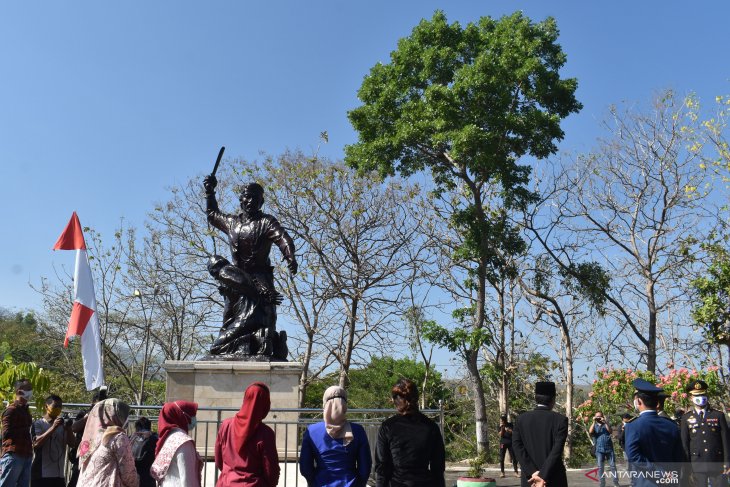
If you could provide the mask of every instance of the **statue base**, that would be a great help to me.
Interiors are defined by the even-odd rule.
[[[229,362],[233,361],[238,362],[266,362],[289,363],[286,361],[282,361],[271,356],[265,355],[253,355],[243,352],[236,352],[236,353],[216,355],[208,355],[201,359],[202,361],[211,362]]]
[[[197,415],[198,426],[192,433],[199,453],[210,458],[214,455],[215,438],[221,421],[234,416],[241,406],[245,389],[252,382],[263,382],[270,388],[271,408],[297,408],[299,404],[299,381],[303,365],[296,362],[271,362],[269,357],[264,361],[254,355],[247,358],[222,358],[216,355],[215,359],[198,361],[166,361],[164,365],[167,375],[166,402],[181,400],[197,402],[200,408]],[[297,454],[297,429],[298,413],[271,411],[264,421],[276,431],[277,447],[281,458]]]

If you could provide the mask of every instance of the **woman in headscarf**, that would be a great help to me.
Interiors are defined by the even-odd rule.
[[[238,413],[233,417],[225,420],[220,427],[216,440],[215,451],[215,465],[221,472],[216,487],[238,486],[257,487],[275,487],[278,483],[280,471],[274,431],[262,422],[270,410],[270,395],[268,387],[260,382],[254,382],[246,388],[242,405]]]
[[[138,478],[131,450],[131,444],[129,438],[124,430],[129,413],[129,406],[118,399],[111,398],[98,402],[89,414],[78,451],[80,475],[77,485],[87,487],[138,487]]]
[[[158,483],[159,487],[200,487],[203,463],[195,447],[193,439],[189,436],[189,432],[196,424],[197,403],[185,401],[176,401],[163,404],[158,420],[158,430],[159,438],[155,452],[155,460],[150,469],[150,474]]]
[[[323,411],[324,421],[309,426],[303,436],[300,458],[300,471],[307,481],[309,487],[365,487],[370,473],[372,462],[368,440],[364,429],[361,425],[350,422],[346,419],[347,405],[347,395],[345,390],[338,386],[330,386],[323,395]]]
[[[418,392],[415,383],[407,379],[401,379],[394,386],[391,391],[393,401],[398,414],[384,421],[378,433],[375,456],[376,487],[444,487],[445,453],[442,436],[438,425],[421,413],[418,409]]]

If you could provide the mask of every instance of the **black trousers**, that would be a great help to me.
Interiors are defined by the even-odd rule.
[[[518,471],[517,460],[511,443],[507,444],[500,444],[500,469],[502,473],[504,473],[504,469],[505,455],[508,450],[509,452],[510,458],[512,462],[515,473]]]
[[[704,472],[693,472],[693,476],[695,484],[695,487],[708,487],[708,480],[709,478],[711,487],[727,486],[727,480],[725,476],[721,473],[720,474]]]

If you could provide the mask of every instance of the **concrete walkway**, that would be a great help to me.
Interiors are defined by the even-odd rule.
[[[569,487],[598,487],[599,483],[597,479],[597,467],[574,469],[568,469],[567,474]],[[485,468],[486,476],[495,478],[497,487],[517,487],[521,486],[520,479],[515,477],[513,471],[506,472],[506,478],[499,478],[500,472],[498,468]],[[462,467],[447,467],[446,476],[446,487],[451,487],[455,485],[458,477],[466,475],[467,469]],[[619,476],[621,476],[621,471],[625,470],[622,465],[618,465]],[[610,480],[606,482],[606,487],[612,487]],[[628,486],[628,479],[622,482],[622,485]]]
[[[299,475],[296,464],[292,463],[281,463],[281,475],[278,487],[307,487],[306,481]],[[595,480],[596,474],[594,473],[591,478],[585,474],[595,472],[594,468],[586,468],[582,469],[568,469],[568,483],[570,487],[598,487],[599,483]],[[498,487],[520,487],[520,479],[515,477],[513,472],[507,473],[506,479],[499,478],[500,473],[498,468],[485,468],[486,476],[495,478]],[[456,485],[456,480],[460,477],[466,475],[467,468],[463,467],[448,466],[446,473],[446,487],[451,487]],[[215,487],[214,477],[215,473],[215,468],[213,462],[208,462],[205,469],[206,473],[204,487]],[[607,487],[611,487],[611,483],[607,481]],[[622,470],[622,466],[618,466],[619,470]],[[623,483],[628,486],[628,481]]]

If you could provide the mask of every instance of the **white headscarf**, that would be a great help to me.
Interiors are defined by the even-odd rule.
[[[353,437],[351,425],[346,419],[347,405],[347,394],[345,390],[338,386],[331,386],[325,392],[323,396],[323,406],[324,420],[327,432],[333,439],[343,439],[343,444],[346,446],[352,441]]]

